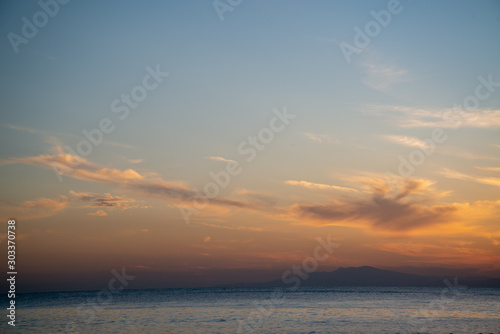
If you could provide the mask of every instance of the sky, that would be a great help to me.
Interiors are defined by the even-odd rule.
[[[500,277],[500,42],[500,1],[235,1],[42,1],[3,1],[0,7],[1,56],[0,123],[0,214],[2,221],[16,220],[17,263],[21,290],[34,291],[91,289],[106,285],[113,270],[125,270],[136,278],[127,288],[207,286],[278,279],[287,270],[313,256],[318,243],[329,241],[339,246],[313,270],[330,271],[340,267],[366,266],[424,274]],[[6,244],[7,223],[0,235]]]

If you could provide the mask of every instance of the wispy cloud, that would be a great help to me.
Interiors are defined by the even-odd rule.
[[[207,159],[211,160],[224,162],[237,163],[236,161],[229,159],[224,158],[219,156],[208,156],[210,157],[205,157],[205,159]]]
[[[361,80],[364,84],[376,90],[385,91],[395,84],[407,81],[409,80],[408,75],[408,71],[404,69],[401,69],[396,66],[392,65],[387,65],[372,63],[366,63],[363,65],[366,70],[366,76]]]
[[[17,126],[8,124],[6,126],[11,129],[13,129],[19,131],[31,133],[33,134],[48,135],[48,133],[40,130],[24,127]]]
[[[136,164],[144,162],[144,159],[128,159],[128,162],[132,164]]]
[[[438,173],[440,174],[447,178],[471,181],[484,184],[496,186],[500,187],[500,178],[490,177],[484,177],[472,175],[465,174],[460,172],[445,168],[443,170]]]
[[[474,179],[472,176],[453,170],[446,168],[443,169],[443,170],[438,173],[448,178],[454,179],[465,180],[472,180]]]
[[[199,222],[195,222],[194,225],[200,225],[213,228],[221,229],[234,230],[240,231],[261,232],[265,230],[262,228],[244,226],[232,225],[226,225],[209,223]]]
[[[495,172],[500,172],[500,167],[475,167],[478,169],[486,171]]]
[[[381,137],[386,140],[397,144],[407,146],[419,148],[428,149],[429,145],[425,142],[417,138],[408,136],[392,135],[382,135]]]
[[[340,141],[331,137],[331,136],[324,134],[316,134],[305,132],[298,132],[302,135],[311,141],[321,144],[335,144],[339,145]]]
[[[130,182],[134,180],[142,180],[144,177],[136,171],[131,169],[123,170],[107,168],[103,168],[83,158],[68,154],[61,153],[53,155],[43,155],[20,158],[11,158],[0,161],[0,164],[21,164],[32,165],[42,167],[47,169],[56,170],[62,175],[69,176],[80,180],[91,181],[106,183],[113,183],[118,184],[122,182]]]
[[[478,182],[485,184],[491,185],[495,186],[500,187],[500,178],[488,177],[490,178],[478,178],[477,181]]]
[[[496,128],[500,127],[500,110],[483,109],[479,109],[472,112],[462,111],[450,108],[444,109],[418,108],[403,106],[377,105],[365,106],[364,111],[378,115],[387,115],[391,117],[391,121],[394,125],[405,128],[417,128],[421,127],[442,128],[454,128],[458,127],[473,128]]]
[[[88,215],[103,216],[107,216],[108,214],[102,210],[97,210],[96,212],[88,213]]]
[[[353,188],[331,185],[324,184],[314,183],[306,181],[286,180],[285,183],[286,184],[294,186],[299,186],[304,187],[310,189],[331,190],[337,190],[354,192],[358,192],[359,191]]]
[[[49,217],[65,209],[70,201],[68,197],[64,196],[60,196],[54,199],[46,198],[39,198],[35,200],[29,200],[19,203],[12,204],[4,201],[0,203],[1,211],[3,212],[2,217],[6,214],[11,216],[2,218],[10,218],[14,217],[20,220],[29,220]]]
[[[241,188],[237,188],[234,192],[234,194],[245,197],[249,199],[254,202],[259,203],[264,206],[276,206],[278,201],[278,199],[268,194],[264,193],[257,192],[251,191],[247,189]]]

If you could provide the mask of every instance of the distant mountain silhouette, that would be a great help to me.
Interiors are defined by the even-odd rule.
[[[300,279],[300,286],[309,287],[351,286],[368,286],[391,287],[446,287],[444,281],[446,277],[428,276],[404,273],[394,271],[384,270],[368,266],[356,267],[340,268],[331,272],[311,272],[307,278]],[[493,287],[500,288],[500,278],[496,278],[476,277],[477,278],[458,278],[458,284],[462,286],[473,287]],[[293,283],[286,284],[280,279],[268,282],[248,284],[239,284],[229,285],[232,287],[282,287],[293,286]],[[451,284],[454,282],[454,277],[447,277]],[[286,277],[291,278],[292,274]]]

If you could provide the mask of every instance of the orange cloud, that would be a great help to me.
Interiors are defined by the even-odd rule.
[[[36,200],[31,200],[25,201],[19,204],[12,204],[4,202],[0,204],[2,208],[3,215],[9,215],[4,217],[4,219],[13,218],[21,220],[29,220],[48,217],[54,215],[67,207],[69,200],[66,196],[60,196],[56,199],[40,198]]]
[[[301,186],[310,189],[332,190],[350,191],[354,192],[358,192],[359,191],[353,188],[343,187],[339,186],[322,184],[305,181],[288,180],[284,183],[286,184],[296,186]]]
[[[483,177],[465,174],[452,170],[446,168],[439,172],[439,174],[440,174],[447,178],[465,180],[473,181],[479,183],[491,185],[500,187],[500,178],[490,177]]]
[[[400,254],[413,259],[408,261],[416,263],[419,262],[440,264],[444,263],[451,264],[476,266],[481,264],[496,263],[500,260],[500,254],[494,252],[492,246],[485,248],[480,241],[465,241],[443,240],[439,244],[423,242],[383,242],[379,244],[371,245],[369,247],[387,252]]]
[[[295,204],[290,209],[291,213],[301,217],[314,219],[314,224],[325,225],[323,224],[355,226],[368,226],[373,229],[398,232],[409,231],[452,221],[452,215],[458,210],[454,205],[428,206],[420,204],[429,198],[433,198],[437,195],[432,193],[431,182],[427,180],[413,179],[399,179],[396,184],[390,184],[385,180],[378,178],[361,177],[367,186],[371,188],[371,196],[363,198],[355,198],[344,200],[337,200],[324,204]],[[430,196],[426,196],[426,192],[431,192]]]
[[[104,216],[107,216],[108,214],[102,210],[98,210],[98,211],[92,213],[88,213],[88,215]]]
[[[495,172],[500,172],[500,167],[475,167],[478,169],[486,171]]]
[[[262,228],[243,226],[231,225],[227,225],[208,223],[200,222],[196,222],[195,225],[200,225],[209,227],[213,228],[222,229],[233,230],[242,231],[261,232],[265,230]]]
[[[215,205],[255,209],[261,206],[250,202],[216,197],[212,198],[198,192],[190,189],[178,182],[167,182],[158,178],[156,179],[149,178],[132,169],[123,170],[107,168],[103,168],[83,158],[69,154],[61,153],[62,149],[58,146],[54,147],[58,153],[53,155],[42,155],[33,157],[17,158],[12,158],[2,161],[1,164],[24,164],[38,166],[46,169],[53,170],[61,175],[91,182],[105,183],[126,188],[137,191],[141,191],[145,194],[182,202],[194,203],[194,201],[201,201]]]
[[[408,136],[390,135],[385,135],[380,137],[388,141],[393,142],[400,145],[425,149],[429,149],[429,144],[417,138]]]
[[[238,163],[238,162],[233,160],[224,158],[219,156],[211,156],[204,158],[207,159],[216,161],[227,162],[234,163]]]

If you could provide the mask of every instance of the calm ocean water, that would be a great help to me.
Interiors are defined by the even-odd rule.
[[[83,292],[43,293],[19,295],[16,300],[17,308],[16,328],[9,327],[5,315],[0,332],[33,333],[236,333],[438,333],[500,333],[500,289],[393,288],[337,287],[333,288],[301,288],[293,293],[287,289],[261,288],[126,290],[113,294],[93,291]],[[2,305],[6,305],[7,299],[2,296]]]

